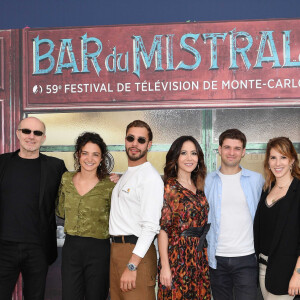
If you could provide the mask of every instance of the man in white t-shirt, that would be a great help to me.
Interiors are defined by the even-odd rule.
[[[206,179],[205,188],[205,193],[210,206],[208,221],[211,225],[210,230],[207,235],[212,294],[215,300],[232,300],[234,294],[236,300],[255,300],[257,296],[257,261],[254,253],[253,230],[253,220],[264,182],[261,174],[245,169],[240,166],[240,161],[245,154],[246,138],[244,134],[237,129],[229,129],[222,133],[219,138],[219,146],[218,150],[221,157],[221,165],[220,169],[209,174]]]
[[[114,189],[112,194],[110,218],[109,223],[109,231],[112,238],[110,266],[110,294],[112,300],[155,300],[155,290],[157,267],[157,261],[156,252],[153,241],[160,228],[159,224],[163,202],[163,193],[164,191],[163,182],[160,176],[153,166],[147,160],[147,153],[152,144],[152,132],[148,124],[140,120],[136,120],[129,124],[126,129],[125,146],[128,159],[128,169],[120,179]]]

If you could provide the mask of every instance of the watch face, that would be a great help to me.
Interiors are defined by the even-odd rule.
[[[130,271],[135,271],[137,268],[134,264],[130,263],[127,265],[127,266]]]

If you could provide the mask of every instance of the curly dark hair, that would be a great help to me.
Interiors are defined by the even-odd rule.
[[[93,143],[99,146],[99,147],[101,151],[101,156],[102,160],[100,164],[97,169],[97,176],[99,180],[100,180],[104,178],[108,175],[108,172],[106,162],[106,158],[108,151],[107,152],[107,147],[105,143],[98,133],[91,132],[84,132],[80,135],[79,135],[76,141],[75,147],[75,151],[73,155],[74,159],[74,167],[77,172],[81,172],[81,167],[79,161],[80,156],[82,151],[82,148],[89,142]]]
[[[191,136],[181,136],[174,141],[171,146],[166,156],[166,164],[164,170],[164,180],[165,184],[169,178],[177,178],[178,167],[177,164],[183,144],[187,141],[191,141],[195,145],[198,158],[198,162],[197,166],[191,174],[191,178],[197,188],[202,191],[204,190],[204,183],[207,172],[206,166],[204,162],[204,157],[203,152],[199,144],[195,138]]]

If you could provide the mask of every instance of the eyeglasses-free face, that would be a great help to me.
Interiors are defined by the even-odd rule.
[[[22,129],[18,129],[18,131],[20,131],[24,134],[28,135],[31,134],[32,131],[34,135],[37,136],[42,136],[44,133],[42,131],[36,130],[33,131],[29,129],[23,128]]]
[[[143,137],[138,137],[137,140],[139,144],[144,144],[146,143],[146,139]],[[131,135],[127,135],[129,136],[126,136],[126,140],[129,142],[133,142],[135,139],[135,137]]]

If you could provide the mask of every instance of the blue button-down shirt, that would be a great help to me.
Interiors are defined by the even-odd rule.
[[[209,174],[208,175],[205,181],[205,194],[210,206],[208,218],[208,223],[212,223],[210,229],[207,235],[208,249],[208,258],[210,267],[216,269],[217,265],[216,258],[215,258],[218,241],[220,230],[221,209],[222,193],[222,183],[220,175],[220,169],[216,171]],[[248,205],[252,220],[253,221],[258,203],[261,195],[264,180],[261,174],[245,169],[241,167],[242,171],[241,178],[241,186],[245,196]]]

